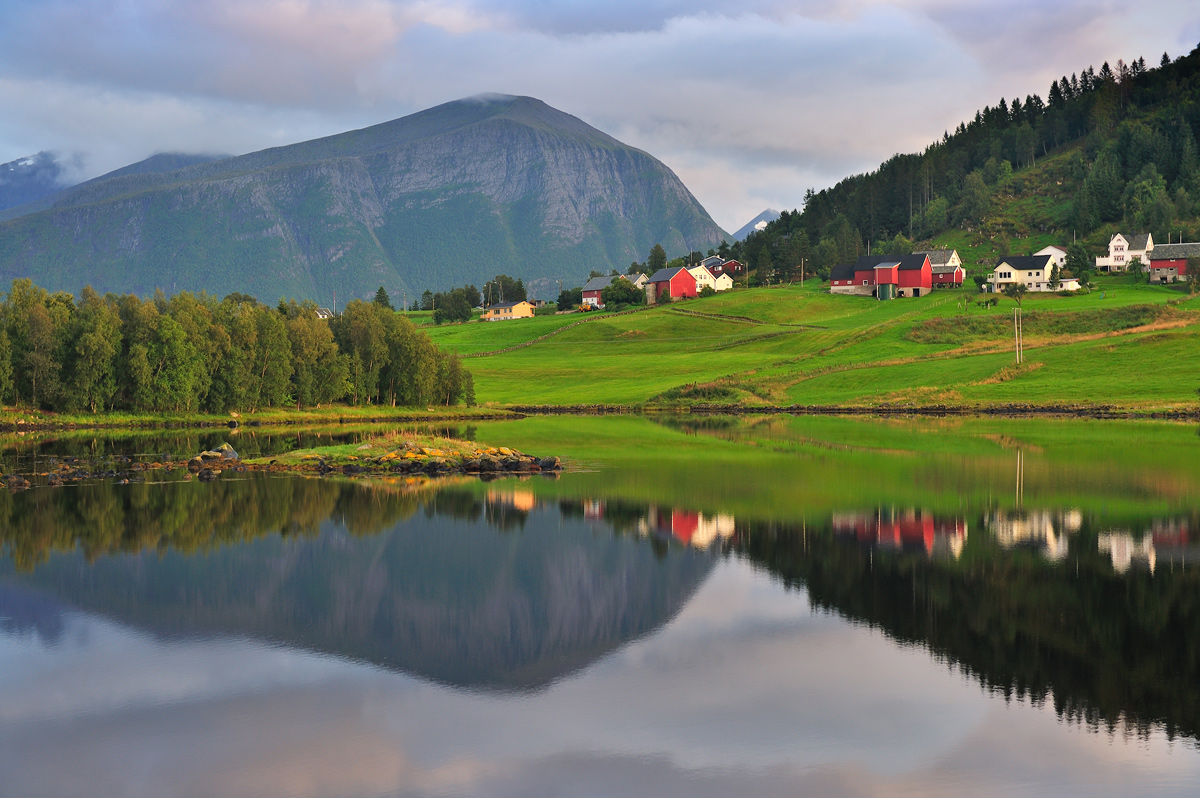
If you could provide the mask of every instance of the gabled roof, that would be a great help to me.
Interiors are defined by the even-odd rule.
[[[601,291],[611,285],[615,277],[610,275],[594,277],[584,285],[582,291]]]
[[[718,255],[713,255],[705,258],[699,263],[706,266],[722,264],[726,262],[724,258]]]
[[[521,304],[532,304],[522,299],[521,301],[502,303],[490,305],[487,309],[490,310],[512,308]]]
[[[860,256],[855,264],[857,270],[873,269],[877,264],[890,263],[898,264],[900,270],[906,271],[911,270],[919,270],[923,268],[927,258],[926,253],[914,253],[910,255],[882,255]]]
[[[1150,239],[1150,233],[1140,233],[1138,234],[1120,234],[1126,241],[1128,245],[1128,249],[1132,251],[1144,251]]]
[[[963,267],[959,266],[952,266],[944,263],[931,266],[933,274],[946,274],[953,273]]]
[[[928,250],[915,252],[912,254],[917,255],[923,254],[927,256],[935,271],[937,266],[946,264],[957,250]]]
[[[855,264],[839,264],[831,267],[830,276],[830,280],[844,280],[853,279],[855,270]]]
[[[703,269],[711,277],[713,276],[711,271],[701,263],[702,264],[696,264],[688,268],[689,273],[693,273],[693,277],[696,270]]]
[[[1010,256],[1002,258],[997,264],[997,269],[1004,264],[1015,270],[1039,270],[1043,269],[1052,261],[1052,257],[1048,255],[1036,255],[1034,256]]]
[[[674,268],[666,268],[658,270],[653,276],[649,278],[648,282],[668,282],[681,272],[683,272],[691,276],[684,267],[676,267]]]
[[[1151,260],[1163,260],[1200,257],[1200,243],[1177,243],[1173,244],[1160,244],[1155,246],[1152,252]]]

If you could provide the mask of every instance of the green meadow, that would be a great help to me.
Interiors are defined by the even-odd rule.
[[[438,344],[464,355],[474,376],[477,400],[484,405],[569,405],[602,403],[642,407],[692,404],[909,406],[948,405],[980,408],[999,403],[1038,406],[1115,406],[1132,411],[1195,407],[1200,380],[1200,301],[1177,288],[1143,284],[1120,277],[1101,279],[1093,292],[1077,296],[1027,295],[1021,304],[1025,342],[1024,365],[1015,365],[1012,323],[1015,301],[1002,296],[994,307],[984,307],[974,290],[936,291],[926,297],[879,302],[869,298],[830,295],[825,284],[740,290],[627,314],[576,314],[500,322],[425,327]]]

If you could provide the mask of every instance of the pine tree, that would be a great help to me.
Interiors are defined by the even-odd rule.
[[[378,289],[373,300],[375,304],[380,306],[389,310],[394,310],[390,300],[390,296],[383,286],[381,284]]]

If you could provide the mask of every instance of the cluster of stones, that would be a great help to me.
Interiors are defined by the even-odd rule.
[[[190,473],[196,474],[201,481],[212,481],[222,473],[223,467],[242,472],[247,470],[245,465],[240,463],[238,454],[229,443],[224,443],[215,450],[205,451],[195,456],[188,461],[187,468]]]
[[[129,484],[131,472],[139,472],[151,469],[168,467],[167,463],[135,463],[128,456],[118,456],[110,463],[122,466],[128,466],[128,470],[119,471],[112,468],[101,467],[93,471],[86,470],[88,464],[75,457],[57,458],[49,458],[48,462],[52,467],[51,471],[32,473],[28,476],[45,476],[48,487],[57,487],[88,479],[117,479],[119,484]],[[12,492],[24,491],[34,486],[26,475],[11,474],[2,477],[4,485]]]

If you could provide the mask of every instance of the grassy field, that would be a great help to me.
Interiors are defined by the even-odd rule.
[[[471,323],[430,329],[438,344],[468,356],[478,399],[482,404],[658,404],[692,400],[712,403],[901,405],[1017,403],[1031,405],[1116,405],[1134,410],[1195,406],[1200,376],[1200,299],[1172,288],[1135,283],[1128,277],[1102,278],[1093,292],[1079,296],[1027,295],[1022,304],[1025,327],[1025,365],[1016,368],[1012,348],[1013,300],[1001,296],[996,307],[983,308],[974,290],[936,291],[925,297],[880,303],[869,298],[828,295],[826,284],[742,290],[626,315],[554,316],[492,324]]]

